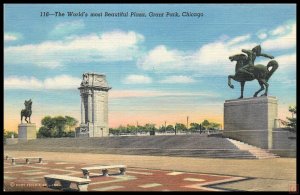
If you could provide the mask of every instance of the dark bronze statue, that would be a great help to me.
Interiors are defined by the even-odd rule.
[[[232,61],[236,61],[235,74],[236,75],[229,75],[228,78],[228,83],[229,87],[234,88],[234,87],[231,83],[231,79],[236,80],[234,81],[240,82],[241,88],[241,95],[239,99],[243,98],[243,94],[245,82],[247,81],[251,81],[255,79],[256,79],[261,87],[258,91],[255,92],[254,97],[257,97],[258,93],[264,90],[265,90],[265,93],[261,95],[263,96],[267,96],[268,92],[268,88],[269,86],[268,81],[272,75],[278,67],[278,65],[277,61],[273,60],[272,60],[265,66],[260,64],[254,65],[254,62],[257,56],[263,56],[272,59],[275,57],[265,54],[261,53],[261,49],[260,45],[259,45],[250,50],[244,50],[243,48],[242,52],[246,53],[247,55],[243,54],[239,54],[231,56],[228,58]],[[269,67],[273,67],[270,69],[269,71]]]
[[[31,123],[30,121],[30,117],[32,113],[31,106],[32,108],[32,103],[31,99],[27,101],[25,99],[25,110],[24,108],[21,112],[21,124],[22,122],[23,117],[25,117],[25,120],[27,123]],[[27,120],[27,118],[29,118],[29,122]]]

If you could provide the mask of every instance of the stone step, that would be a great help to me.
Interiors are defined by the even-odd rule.
[[[246,143],[239,141],[227,138],[230,141],[234,144],[240,149],[243,150],[247,150],[255,156],[260,159],[269,158],[277,158],[280,156],[270,153],[269,151],[253,146],[250,145]]]
[[[88,138],[58,138],[38,139],[29,141],[26,143],[20,143],[15,145],[5,146],[7,149],[21,150],[61,152],[101,153],[110,154],[146,155],[167,156],[181,156],[207,158],[225,158],[248,159],[256,159],[257,157],[251,153],[249,148],[245,149],[241,149],[227,139],[220,137],[212,137],[201,135],[171,135],[167,136],[163,135],[164,136],[141,136],[119,137]]]

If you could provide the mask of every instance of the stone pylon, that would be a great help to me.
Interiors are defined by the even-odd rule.
[[[108,123],[108,91],[112,88],[109,87],[104,74],[88,73],[83,73],[83,79],[81,85],[78,89],[80,90],[81,100],[81,120],[80,129],[77,136],[96,137],[101,137],[108,136],[109,132]]]

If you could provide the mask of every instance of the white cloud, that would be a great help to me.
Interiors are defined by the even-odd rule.
[[[81,20],[77,20],[73,21],[70,21],[64,22],[57,24],[54,28],[49,34],[52,36],[62,36],[70,34],[79,30],[83,29],[85,26],[84,22]]]
[[[17,37],[14,35],[9,34],[5,34],[4,37],[4,41],[13,41],[17,40]]]
[[[293,24],[289,24],[291,23],[287,24],[281,25],[270,31],[270,34],[274,36],[281,35],[283,35],[289,32],[290,32],[293,27],[293,25],[295,25],[295,23]]]
[[[159,82],[164,83],[171,83],[169,84],[174,83],[192,83],[197,82],[194,79],[188,76],[184,76],[180,75],[181,76],[171,76],[167,77]]]
[[[44,80],[44,88],[47,89],[76,89],[80,86],[81,80],[81,79],[74,77],[73,77],[66,75],[62,75],[51,78],[48,78]]]
[[[263,39],[267,38],[268,34],[267,36],[267,33],[260,33],[257,35],[259,39]]]
[[[229,62],[228,57],[232,55],[237,53],[241,53],[241,49],[246,49],[253,48],[257,43],[246,42],[244,43],[237,42],[233,45],[227,43],[230,43],[230,39],[228,42],[219,42],[209,43],[203,46],[194,54],[195,62],[201,65],[206,65],[206,67],[211,69],[215,69],[215,67],[220,68],[220,65],[221,66],[228,65],[230,61]]]
[[[278,56],[276,56],[274,60],[276,60],[277,61],[279,66],[279,70],[285,69],[288,68],[294,68],[292,67],[296,68],[296,53],[292,53],[294,54],[286,54]],[[268,65],[266,64],[270,61],[268,60],[260,60],[262,61],[258,61],[257,64],[260,63],[258,64]]]
[[[123,83],[128,84],[147,84],[152,83],[152,79],[150,77],[142,75],[129,75],[124,79]]]
[[[138,44],[145,39],[142,35],[132,31],[127,32],[119,31],[115,31],[111,32],[107,32],[99,35],[95,34],[92,34],[84,36],[77,36],[69,37],[61,41],[48,41],[37,44],[31,44],[19,46],[11,46],[4,49],[4,60],[6,64],[20,64],[33,65],[50,68],[56,68],[56,67],[71,63],[82,63],[106,61],[126,61],[133,60],[139,53]]]
[[[4,88],[7,89],[18,89],[31,90],[42,89],[43,87],[43,83],[34,77],[19,77],[13,76],[4,79]]]
[[[234,68],[235,63],[231,66],[228,57],[236,53],[240,53],[242,49],[247,49],[253,47],[258,44],[247,41],[250,37],[250,35],[245,35],[226,40],[228,41],[223,40],[210,43],[204,45],[195,51],[182,51],[173,49],[169,49],[163,45],[158,46],[151,50],[142,58],[137,61],[137,66],[145,70],[170,71],[195,71],[212,74],[219,74],[230,73]]]
[[[163,45],[159,45],[153,49],[148,52],[148,54],[143,57],[144,58],[139,59],[137,63],[139,67],[145,70],[166,70],[170,69],[171,66],[172,68],[173,69],[181,69],[184,64],[184,53],[180,51],[176,50],[171,50],[167,49],[167,47]]]
[[[292,23],[294,24],[288,24],[277,28],[269,33],[272,35],[280,35],[273,38],[271,38],[265,41],[261,44],[264,49],[269,50],[277,50],[288,49],[292,48],[296,46],[296,23]]]
[[[9,41],[15,41],[21,38],[22,37],[21,34],[15,33],[4,33],[4,41],[8,42]]]
[[[239,36],[232,39],[226,44],[230,46],[231,45],[239,44],[237,43],[243,42],[250,39],[251,36],[248,34],[247,35]]]
[[[14,89],[33,90],[54,89],[77,89],[80,85],[81,79],[74,77],[66,75],[61,75],[51,78],[47,78],[43,81],[44,80],[39,80],[34,77],[26,77],[12,76],[4,79],[4,88],[7,89]]]
[[[280,35],[284,33],[287,29],[286,30],[285,26],[280,26],[270,32],[271,35]]]
[[[285,68],[292,67],[296,68],[296,53],[292,54],[288,54],[279,56],[275,58],[279,64],[280,67]]]

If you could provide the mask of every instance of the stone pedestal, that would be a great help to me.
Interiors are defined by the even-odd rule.
[[[230,100],[226,100],[224,104],[224,136],[247,143],[262,148],[268,149],[272,149],[272,131],[274,127],[274,122],[277,117],[277,101],[276,97],[268,96],[262,96],[264,97],[250,98]]]
[[[18,125],[18,137],[19,141],[25,141],[29,140],[36,139],[36,124],[34,123],[22,123]]]

